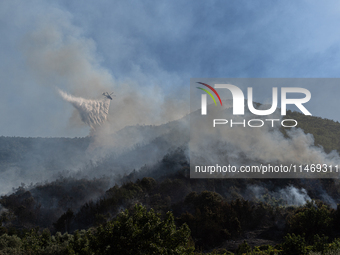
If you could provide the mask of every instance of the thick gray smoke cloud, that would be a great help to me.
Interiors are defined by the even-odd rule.
[[[178,119],[188,112],[186,89],[181,90],[179,84],[183,84],[184,71],[187,79],[193,73],[187,68],[200,63],[195,57],[189,58],[190,64],[182,60],[188,50],[178,52],[180,47],[173,46],[174,38],[179,42],[190,31],[194,31],[191,26],[176,26],[184,29],[178,34],[172,23],[167,23],[168,31],[176,31],[176,36],[171,32],[169,38],[172,46],[166,51],[163,44],[155,53],[157,57],[145,54],[138,41],[133,41],[131,37],[125,36],[125,32],[132,35],[138,34],[133,29],[116,34],[105,34],[107,47],[98,51],[95,41],[84,31],[73,23],[81,24],[71,13],[55,5],[41,1],[38,5],[31,3],[6,1],[7,8],[0,8],[8,17],[3,24],[13,24],[14,30],[20,27],[19,36],[12,38],[13,46],[20,42],[16,51],[20,55],[16,63],[11,56],[2,69],[8,71],[7,66],[13,66],[14,75],[7,80],[12,82],[8,87],[13,87],[14,95],[5,97],[10,101],[23,100],[25,106],[25,100],[33,98],[32,102],[39,102],[32,107],[34,103],[24,109],[32,116],[40,116],[35,119],[30,119],[31,131],[41,129],[33,136],[58,136],[61,134],[69,136],[85,136],[89,133],[83,122],[94,130],[98,125],[102,126],[96,134],[95,147],[105,146],[106,148],[115,147],[131,147],[138,143],[142,144],[164,134],[170,133],[172,129],[167,126],[157,132],[153,129],[144,128],[143,124],[159,124]],[[288,132],[289,139],[285,138],[278,130],[266,129],[243,129],[231,130],[226,128],[220,134],[224,143],[217,147],[213,146],[209,157],[214,163],[216,155],[224,157],[231,161],[239,162],[241,153],[251,159],[266,162],[285,162],[289,161],[307,163],[330,162],[330,156],[325,154],[322,149],[313,146],[313,136],[304,134],[300,129]],[[55,178],[53,174],[68,168],[47,170],[41,163],[27,164],[28,160],[19,166],[3,169],[0,175],[0,186],[4,188],[0,192],[7,192],[13,186],[18,186],[22,182],[41,182]],[[157,62],[159,52],[166,52],[165,62],[169,62],[168,56],[174,55],[173,66],[181,65],[185,70],[181,72],[162,69],[166,64]],[[144,28],[154,47],[159,38],[165,37],[163,22],[152,35],[149,24],[155,23],[151,21]],[[127,61],[133,68],[129,77],[116,79],[114,66],[126,66]],[[95,98],[103,92],[114,90],[118,95],[112,102],[107,100],[89,100],[83,98]],[[179,145],[185,140],[180,135],[187,134],[188,130],[182,128],[177,130],[168,140]],[[77,109],[73,112],[53,92],[55,87],[61,88],[60,95]],[[235,61],[230,61],[230,68],[219,68],[223,74],[227,70],[244,70],[240,68],[235,68]],[[209,137],[201,136],[199,141],[203,147],[209,145]],[[132,157],[144,165],[146,160],[142,153]],[[142,126],[131,130],[125,130],[117,134],[117,130],[137,124]],[[117,15],[109,15],[118,19],[126,15],[117,10]],[[54,124],[67,123],[69,119],[71,124],[56,128]],[[104,170],[115,172],[114,163]],[[168,93],[175,96],[164,95],[163,87],[167,87]],[[107,54],[115,54],[111,59],[103,58]],[[22,129],[26,129],[28,125],[15,125]],[[17,91],[23,90],[21,98],[17,96]],[[112,29],[110,23],[108,32],[116,31],[117,28]],[[189,47],[201,51],[190,42]],[[19,77],[19,69],[27,70]],[[75,97],[63,92],[64,90],[80,97]],[[121,28],[121,19],[114,24]],[[210,76],[206,73],[196,72],[195,74]],[[25,119],[20,116],[13,115],[15,119]],[[48,114],[40,109],[49,108]],[[7,115],[11,109],[3,108]],[[303,191],[299,191],[300,197],[304,198]],[[187,128],[187,123],[181,123],[183,128]],[[38,149],[45,152],[46,148],[42,147]],[[47,135],[43,130],[51,130]],[[201,56],[198,54],[188,54],[192,56]],[[164,152],[155,148],[159,154]],[[78,162],[86,159],[79,157]],[[134,62],[134,57],[138,58],[138,62]],[[13,109],[22,104],[17,103]],[[171,88],[176,84],[174,92]],[[146,11],[145,17],[150,17]],[[219,47],[209,47],[214,50]],[[23,84],[18,89],[17,84]],[[126,158],[131,162],[131,156]],[[72,165],[72,170],[78,169]],[[179,54],[172,54],[173,50]],[[213,54],[206,54],[210,58]],[[73,132],[69,132],[74,125]],[[25,84],[30,79],[29,85]],[[109,24],[105,19],[105,25]],[[243,72],[238,76],[244,76]],[[148,68],[148,72],[143,71]]]
[[[62,91],[63,90],[58,90],[59,93],[64,100],[72,104],[78,111],[80,115],[83,122],[91,127],[92,130],[101,125],[106,121],[109,110],[110,104],[110,99],[95,100],[85,99],[80,97],[76,97],[68,94]]]
[[[16,135],[28,134],[31,136],[48,137],[64,136],[69,137],[84,137],[91,133],[89,150],[74,157],[72,164],[64,164],[60,167],[52,168],[53,162],[59,163],[65,160],[57,156],[45,165],[38,160],[34,163],[30,163],[31,155],[24,155],[22,162],[11,167],[3,166],[0,172],[0,186],[4,187],[0,192],[8,192],[13,187],[19,186],[21,182],[30,183],[49,181],[53,180],[58,172],[72,172],[80,170],[89,161],[93,162],[107,154],[113,153],[114,147],[119,144],[119,149],[131,148],[137,143],[142,144],[155,138],[152,130],[146,131],[140,136],[138,131],[125,135],[116,135],[118,131],[127,126],[161,124],[181,117],[188,112],[188,105],[183,92],[176,86],[176,96],[170,86],[163,86],[182,82],[181,78],[163,69],[155,62],[153,76],[144,72],[144,68],[138,63],[134,64],[134,74],[128,77],[117,79],[111,64],[103,57],[107,52],[98,50],[95,41],[80,27],[75,25],[72,14],[56,5],[40,2],[39,6],[27,4],[21,1],[20,8],[14,12],[14,5],[8,4],[8,11],[13,15],[8,15],[8,23],[22,28],[15,36],[17,60],[9,86],[21,86],[14,89],[23,95],[19,96],[15,94],[8,97],[10,101],[21,101],[15,105],[22,107],[21,116],[13,115],[12,119],[26,121],[26,125],[17,125],[22,131],[31,127],[30,131],[18,133]],[[102,98],[102,93],[106,91],[115,91],[116,97],[112,101]],[[40,156],[47,148],[43,144],[37,150]],[[124,55],[124,49],[119,47],[116,53]],[[99,155],[94,155],[99,149],[105,147]],[[65,103],[62,99],[71,103],[73,107]],[[163,87],[169,87],[166,92]],[[54,89],[59,88],[59,92]],[[139,158],[137,154],[134,158]]]
[[[130,48],[120,45],[120,36],[109,38],[108,45],[115,46],[108,49],[100,47],[100,40],[87,30],[87,26],[81,23],[76,22],[76,18],[62,5],[47,3],[39,0],[30,4],[19,0],[16,4],[10,2],[1,4],[6,15],[5,24],[11,24],[11,32],[15,38],[9,37],[16,43],[11,43],[11,49],[17,54],[8,58],[7,67],[10,63],[13,70],[7,71],[6,77],[10,77],[3,82],[13,92],[3,97],[16,107],[10,107],[7,112],[17,111],[28,119],[16,115],[15,122],[20,123],[29,122],[23,125],[15,125],[10,122],[16,128],[7,128],[12,131],[1,135],[56,137],[62,136],[71,137],[87,136],[90,130],[83,122],[76,110],[66,106],[55,92],[55,86],[72,95],[83,98],[96,99],[105,91],[115,91],[117,96],[110,106],[116,110],[108,113],[107,119],[110,120],[105,130],[106,135],[114,133],[126,126],[140,124],[160,124],[182,117],[188,110],[186,96],[180,87],[186,81],[175,73],[166,70],[154,59],[150,59],[143,54],[139,54],[139,62],[135,62],[134,58],[130,56]],[[124,66],[122,58],[129,52],[128,57],[124,60],[131,63],[131,69],[126,75],[122,75],[121,70],[117,66]],[[6,107],[2,106],[2,111],[6,112]],[[10,40],[4,35],[3,40]],[[132,48],[138,49],[138,44]],[[110,56],[115,51],[115,57]],[[20,100],[20,104],[13,102]],[[187,87],[183,89],[188,93]],[[140,60],[145,57],[145,61]]]
[[[235,122],[242,123],[244,119],[247,121],[255,118],[260,119],[259,116],[254,117],[248,110],[243,117],[233,115],[230,107],[230,102],[226,101],[226,109],[218,110],[212,105],[207,106],[209,113],[203,121],[200,121],[200,111],[194,113],[191,118],[191,135],[190,148],[193,154],[206,158],[210,165],[220,162],[237,165],[242,164],[242,156],[250,162],[292,164],[339,164],[340,160],[339,154],[335,151],[327,154],[322,147],[314,146],[314,137],[310,134],[305,134],[301,128],[286,129],[286,137],[280,130],[280,121],[277,121],[273,128],[271,122],[265,121],[265,119],[275,119],[279,120],[283,118],[278,111],[270,116],[265,116],[264,120],[265,124],[260,128],[245,126],[241,124],[235,125],[231,128],[229,123],[231,119]],[[228,124],[218,125],[214,128],[212,127],[213,119],[217,119],[214,113],[218,113],[217,116],[222,116],[229,121]],[[261,107],[267,109],[265,105]]]
[[[44,87],[51,88],[57,87],[80,97],[76,98],[59,92],[65,100],[71,102],[80,114],[81,119],[75,114],[69,114],[70,123],[78,124],[82,121],[93,129],[98,123],[102,123],[108,117],[114,121],[109,122],[107,128],[102,130],[104,137],[130,125],[143,124],[161,124],[179,118],[189,111],[185,100],[172,96],[166,95],[161,88],[161,84],[154,81],[142,84],[137,80],[132,80],[127,77],[125,81],[118,81],[113,77],[114,70],[103,67],[99,61],[100,57],[96,51],[95,43],[91,39],[83,37],[79,29],[73,26],[65,15],[60,12],[58,22],[54,22],[53,16],[42,25],[40,24],[26,35],[23,44],[23,49],[27,64],[38,83]],[[117,95],[111,103],[111,107],[116,110],[109,112],[107,107],[108,101],[88,101],[80,98],[96,98],[105,91],[115,91]]]

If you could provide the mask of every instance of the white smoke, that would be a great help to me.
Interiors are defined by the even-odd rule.
[[[190,148],[192,152],[208,161],[210,165],[222,162],[226,165],[229,163],[236,165],[240,165],[240,155],[244,155],[246,159],[256,162],[266,163],[301,164],[324,164],[335,165],[339,164],[340,160],[339,154],[335,151],[327,154],[322,147],[314,145],[314,138],[312,134],[305,134],[301,128],[286,129],[286,137],[280,130],[280,124],[276,124],[273,128],[271,123],[267,122],[260,128],[253,128],[246,126],[239,125],[230,127],[231,118],[235,122],[242,123],[245,119],[245,123],[250,119],[255,118],[248,111],[241,117],[233,115],[230,109],[217,110],[210,104],[208,108],[209,113],[202,122],[200,117],[200,112],[196,112],[191,115],[191,125]],[[217,118],[214,111],[230,122],[224,125],[218,125],[214,129],[212,125],[213,120]],[[281,114],[277,111],[269,117],[265,117],[269,119],[276,119],[281,121]],[[262,119],[258,115],[256,119]]]
[[[278,195],[274,193],[274,195],[279,197],[285,201],[286,201],[287,205],[292,205],[301,206],[305,204],[306,204],[307,201],[311,201],[311,199],[308,195],[306,190],[303,188],[299,189],[295,187],[291,186],[289,186],[285,188],[280,190],[278,193]]]
[[[101,126],[107,119],[108,111],[109,113],[110,99],[104,98],[106,99],[98,100],[85,99],[80,97],[76,97],[68,94],[62,90],[58,89],[59,93],[65,101],[70,102],[79,113],[81,118],[84,123],[90,126],[93,131],[96,127]]]
[[[311,201],[311,199],[304,188],[300,188],[300,189],[292,186],[288,186],[284,188],[277,191],[270,192],[265,188],[261,186],[254,185],[250,185],[247,190],[247,192],[250,192],[252,196],[253,195],[259,200],[265,202],[271,202],[267,200],[270,199],[274,199],[278,201],[280,201],[281,205],[292,206],[302,206],[308,202],[306,201]]]
[[[34,76],[36,82],[44,87],[52,88],[56,87],[80,97],[77,98],[60,93],[65,100],[71,102],[80,114],[82,121],[93,129],[98,123],[102,124],[108,115],[116,120],[102,129],[104,140],[101,142],[105,143],[109,135],[127,126],[139,124],[162,124],[182,117],[187,110],[186,101],[181,99],[177,96],[170,96],[162,90],[163,82],[155,82],[143,83],[138,80],[133,80],[128,77],[124,80],[118,80],[113,76],[114,71],[102,65],[100,55],[97,51],[95,42],[90,38],[83,36],[80,29],[74,26],[69,19],[58,12],[58,19],[52,16],[48,21],[38,25],[34,30],[28,32],[23,41],[22,47],[27,66]],[[100,92],[113,90],[120,94],[111,102],[107,100],[95,101],[87,101],[83,98],[92,98]],[[72,124],[81,122],[69,111],[64,115],[68,115]],[[115,110],[108,113],[107,104],[111,103]],[[64,122],[68,121],[62,115]],[[95,109],[100,109],[96,113]]]
[[[335,209],[337,208],[337,204],[335,200],[328,194],[324,191],[321,195],[320,193],[321,200],[327,204],[331,206],[331,208]]]

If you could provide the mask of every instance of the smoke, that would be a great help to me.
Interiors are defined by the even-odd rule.
[[[95,131],[101,126],[100,132],[96,134],[96,146],[119,146],[124,147],[128,143],[130,147],[138,143],[142,144],[150,141],[169,132],[166,128],[157,132],[153,129],[124,131],[124,127],[137,125],[158,125],[181,117],[188,112],[187,98],[180,98],[187,94],[185,89],[181,90],[179,84],[183,84],[183,78],[178,76],[177,72],[169,72],[162,69],[156,58],[152,59],[147,57],[137,63],[133,62],[133,53],[128,54],[133,70],[127,73],[132,76],[118,79],[114,67],[121,65],[122,56],[127,49],[116,42],[120,40],[127,42],[131,39],[120,34],[114,39],[113,35],[107,43],[109,50],[117,54],[117,59],[105,59],[106,53],[105,48],[97,48],[96,42],[88,35],[92,35],[74,24],[72,14],[59,8],[55,5],[44,4],[42,9],[34,10],[22,2],[20,6],[22,13],[18,12],[16,18],[24,15],[25,19],[21,20],[8,19],[8,24],[12,23],[19,27],[24,25],[19,22],[27,23],[22,34],[14,41],[20,41],[18,52],[22,53],[19,63],[28,69],[29,78],[33,77],[31,84],[40,84],[37,90],[23,82],[26,78],[14,83],[19,84],[25,84],[25,92],[28,96],[36,94],[38,98],[46,98],[46,104],[42,104],[40,99],[36,108],[26,107],[33,116],[43,116],[30,121],[35,131],[47,118],[51,119],[42,130],[53,130],[48,134],[55,137],[62,133],[66,134],[72,127],[64,125],[65,132],[56,129],[54,123],[83,122]],[[229,129],[225,127],[219,134],[219,143],[211,144],[210,136],[199,135],[198,149],[204,147],[212,148],[206,156],[214,163],[217,156],[229,161],[238,163],[242,160],[240,155],[245,155],[248,160],[266,162],[328,163],[339,157],[334,153],[328,156],[320,147],[315,147],[313,137],[298,129],[293,129],[287,132],[288,138],[284,136],[279,130],[269,128],[253,129],[245,128]],[[23,167],[17,168],[17,172],[11,181],[17,176],[25,177],[33,175],[32,182],[37,177],[42,177],[47,170],[42,167],[28,167],[22,162]],[[59,101],[46,92],[56,87],[60,88],[59,94],[76,109],[72,112],[63,108],[62,100]],[[84,98],[95,98],[104,91],[117,91],[117,96],[114,101],[105,100],[90,100]],[[168,141],[178,141],[179,146],[184,139],[177,134],[188,134],[187,130],[183,130],[187,123],[184,123]],[[86,135],[89,131],[78,127],[78,131],[73,132],[73,137]],[[38,115],[39,110],[44,109],[53,109],[53,114],[46,114]],[[133,50],[139,58],[143,53],[136,43]],[[167,85],[170,96],[162,91],[163,84]],[[141,155],[140,163],[146,160],[141,153],[133,158]],[[176,88],[176,94],[172,95],[172,87]],[[232,115],[227,113],[225,117],[231,119]],[[143,71],[151,67],[152,72]],[[44,180],[51,178],[48,174]],[[110,103],[113,110],[109,111]],[[120,45],[115,48],[110,45]],[[12,97],[13,102],[18,97]],[[118,135],[117,130],[123,130]],[[26,96],[19,99],[24,101]],[[193,132],[191,138],[196,137]],[[30,173],[24,175],[20,172]],[[47,148],[41,148],[42,152]],[[210,120],[207,124],[212,125]],[[129,162],[133,161],[128,157]]]
[[[128,77],[118,80],[114,76],[115,71],[102,64],[103,58],[97,50],[95,42],[90,38],[85,37],[80,29],[72,24],[69,16],[59,10],[55,10],[47,17],[40,17],[41,20],[32,31],[28,32],[22,42],[22,49],[27,65],[34,77],[35,81],[43,87],[53,90],[55,87],[60,88],[59,93],[64,99],[72,104],[78,113],[67,111],[62,119],[66,124],[68,120],[64,118],[68,115],[70,129],[77,125],[81,131],[81,121],[95,130],[95,126],[101,125],[108,119],[114,120],[100,130],[101,134],[97,132],[98,138],[103,137],[99,143],[107,143],[107,137],[126,126],[160,124],[183,117],[188,111],[188,104],[183,98],[183,93],[179,88],[174,96],[171,91],[165,92],[163,84],[165,80],[172,80],[177,84],[179,79],[163,72],[164,78],[147,77],[141,72],[141,68],[137,68],[138,75],[132,78]],[[103,91],[115,91],[117,95],[113,101],[103,100],[88,100],[83,98],[97,98]],[[109,112],[108,107],[110,103],[114,110]],[[81,118],[77,117],[79,112]],[[70,95],[78,95],[76,97]],[[59,108],[61,112],[64,110]]]
[[[274,197],[276,196],[284,200],[287,204],[288,205],[293,205],[300,206],[305,204],[306,202],[311,200],[311,199],[308,195],[306,190],[303,188],[299,189],[292,186],[289,186],[285,188],[280,190],[278,193],[278,194],[273,193]]]
[[[169,130],[157,130],[145,128],[142,132],[138,128],[127,132],[123,128],[137,126],[141,128],[147,125],[159,125],[182,117],[189,109],[183,91],[187,92],[187,88],[178,89],[183,80],[177,74],[166,71],[153,59],[147,59],[147,66],[140,66],[146,63],[133,63],[133,58],[129,58],[134,67],[127,77],[119,78],[119,72],[114,67],[121,64],[121,58],[125,50],[123,46],[108,50],[117,52],[117,58],[105,58],[108,54],[105,48],[98,48],[90,33],[75,24],[73,15],[59,6],[45,3],[39,6],[31,5],[21,2],[20,8],[8,8],[11,12],[6,23],[15,25],[14,31],[19,27],[14,48],[19,60],[13,63],[15,75],[10,79],[11,83],[7,87],[13,87],[14,95],[5,97],[16,106],[6,110],[6,116],[12,116],[7,123],[21,121],[22,125],[16,125],[20,133],[11,132],[17,135],[40,137],[83,137],[89,134],[94,135],[88,139],[78,139],[88,141],[83,145],[76,139],[66,142],[59,138],[60,145],[52,145],[32,139],[32,146],[38,144],[36,149],[29,148],[16,152],[21,146],[14,145],[13,154],[9,153],[1,163],[13,157],[13,164],[3,164],[0,170],[1,188],[0,192],[5,193],[22,182],[37,182],[52,181],[61,172],[64,176],[82,170],[84,165],[95,165],[97,160],[117,152],[133,148],[137,144],[146,144]],[[115,91],[116,96],[112,102],[106,98],[96,99],[105,91]],[[144,154],[139,151],[132,159],[138,159],[138,166],[145,162]],[[103,174],[114,174],[117,169],[112,167],[120,162],[114,162]],[[12,109],[22,109],[19,115],[13,114]],[[74,107],[69,107],[63,100],[69,102]],[[166,153],[165,149],[160,154],[161,158]],[[131,157],[127,157],[126,162],[132,161]],[[64,160],[69,154],[71,159]],[[3,146],[4,152],[9,150]],[[171,86],[176,84],[176,90]],[[159,160],[153,157],[152,161]]]
[[[331,208],[335,209],[337,208],[337,204],[333,198],[328,194],[327,194],[324,190],[322,194],[320,194],[320,196],[322,201],[330,205],[331,207]]]
[[[58,91],[62,98],[66,101],[70,103],[76,108],[80,115],[82,121],[86,124],[90,126],[94,132],[95,128],[101,125],[106,121],[109,110],[110,103],[110,99],[105,98],[101,100],[91,100],[73,96],[66,93],[59,89]]]
[[[253,116],[250,112],[246,112],[244,116],[233,116],[231,107],[217,111],[214,105],[209,105],[208,110],[209,114],[202,120],[201,116],[199,111],[192,113],[190,121],[191,130],[190,151],[198,158],[203,158],[207,160],[207,165],[213,165],[217,163],[226,165],[231,164],[237,165],[244,164],[270,163],[295,164],[338,164],[340,160],[339,154],[335,151],[327,154],[321,146],[314,146],[314,138],[312,134],[307,134],[300,128],[285,129],[285,134],[280,131],[280,124],[282,117],[278,111],[264,118],[259,116]],[[251,127],[241,124],[230,126],[231,118],[233,122],[242,123],[254,118],[262,119],[265,124],[261,127]],[[212,126],[213,120],[222,117],[216,117],[216,113],[229,121],[228,124],[218,125],[214,128]],[[271,122],[266,122],[265,119],[278,119],[273,128]],[[203,164],[194,164],[197,165],[205,165]]]
[[[269,191],[265,188],[261,186],[253,185],[248,186],[246,193],[247,191],[248,195],[250,193],[254,196],[259,200],[263,202],[266,202],[273,203],[275,199],[280,205],[295,206],[303,206],[307,201],[311,201],[311,199],[307,193],[307,191],[303,188],[298,189],[298,188],[292,186],[288,186],[284,188],[277,191]]]
[[[300,180],[306,188],[297,188],[291,185],[284,188],[279,189],[272,186],[264,183],[260,185],[249,185],[245,191],[245,197],[248,199],[253,199],[255,198],[263,202],[266,202],[271,204],[289,206],[291,205],[296,206],[302,206],[313,199],[318,199],[327,204],[332,208],[335,209],[337,208],[337,203],[335,199],[327,193],[327,192],[322,186],[319,180],[308,180],[302,179]]]
[[[334,209],[338,208],[337,207],[338,198],[337,194],[331,193],[327,193],[329,192],[333,192],[328,188],[332,185],[326,184],[322,184],[322,182],[318,179],[311,179],[307,180],[305,179],[301,179],[301,181],[306,187],[310,187],[307,189],[311,192],[312,196],[326,203],[332,207]],[[329,191],[327,192],[326,188]],[[336,180],[335,183],[337,182]]]

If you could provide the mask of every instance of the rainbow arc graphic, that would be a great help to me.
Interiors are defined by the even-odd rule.
[[[221,105],[222,107],[222,102],[220,97],[216,90],[214,88],[207,84],[200,82],[196,82],[198,83],[205,86],[211,90],[218,98]],[[216,105],[217,105],[216,101],[214,97],[210,91],[206,89],[199,87],[197,87],[197,88],[202,90],[206,92],[213,100],[215,104]]]

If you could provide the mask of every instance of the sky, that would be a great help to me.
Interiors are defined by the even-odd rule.
[[[47,137],[80,137],[88,135],[89,127],[83,124],[72,106],[59,97],[58,88],[73,95],[90,99],[100,99],[104,91],[114,91],[116,96],[111,103],[108,119],[112,123],[112,130],[118,130],[126,125],[145,124],[158,124],[179,118],[189,112],[189,94],[190,78],[206,77],[261,78],[339,78],[340,36],[338,29],[340,25],[340,3],[336,1],[303,0],[299,1],[228,1],[132,1],[128,0],[106,1],[78,1],[72,0],[48,1],[0,0],[0,136]],[[318,84],[313,87],[313,94],[324,93],[315,115],[340,121],[337,107],[339,89],[335,86],[327,90]]]

